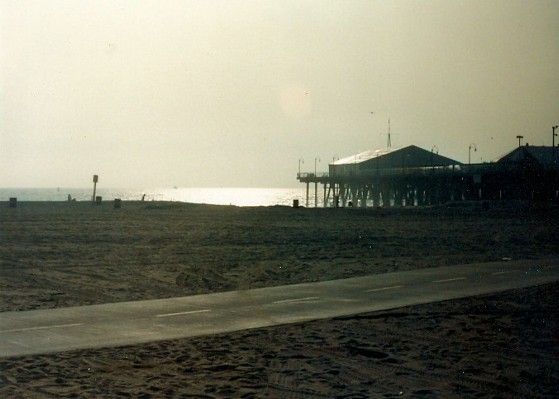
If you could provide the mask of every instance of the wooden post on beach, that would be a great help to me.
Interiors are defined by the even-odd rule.
[[[92,202],[95,203],[96,199],[96,185],[98,181],[98,175],[93,175],[93,180],[94,186],[93,191]]]

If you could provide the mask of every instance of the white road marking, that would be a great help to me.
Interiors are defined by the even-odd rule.
[[[433,283],[440,283],[456,281],[460,280],[464,280],[467,278],[465,277],[458,277],[454,278],[441,280],[437,280],[431,282]]]
[[[193,314],[208,312],[211,312],[211,310],[207,309],[202,309],[204,310],[200,310],[188,311],[180,312],[164,314],[159,314],[155,316],[157,317],[168,317]]]
[[[514,270],[510,270],[506,271],[496,272],[492,273],[492,275],[499,275],[512,273],[519,272],[521,271],[516,269]]]
[[[309,301],[317,299],[319,299],[319,297],[307,297],[303,298],[299,298],[283,300],[275,301],[272,303],[277,304],[285,303],[300,302]]]
[[[26,331],[31,331],[48,329],[61,328],[75,327],[83,325],[82,323],[74,323],[72,324],[55,325],[47,326],[43,326],[24,328],[16,329],[4,330],[0,330],[0,333],[23,332]]]
[[[364,291],[367,292],[373,292],[389,290],[394,289],[402,288],[404,286],[402,285],[397,285],[393,286],[389,286],[380,288],[371,289]]]

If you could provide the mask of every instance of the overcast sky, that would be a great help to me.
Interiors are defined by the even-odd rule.
[[[301,171],[314,171],[315,157],[320,157],[317,170],[325,172],[333,157],[344,157],[366,150],[386,147],[387,122],[390,117],[393,148],[414,144],[466,163],[470,144],[477,145],[471,161],[489,161],[518,146],[517,134],[533,145],[552,145],[552,126],[559,123],[559,1],[392,1],[357,0],[199,1],[100,1],[0,0],[0,187],[90,187],[92,174],[98,174],[104,187],[297,187],[298,159],[304,159]]]

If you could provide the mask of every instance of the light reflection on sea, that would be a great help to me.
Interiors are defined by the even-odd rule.
[[[110,201],[116,198],[120,198],[124,201],[140,201],[145,194],[144,201],[168,201],[243,206],[271,206],[278,205],[291,206],[294,200],[298,200],[301,205],[305,205],[305,190],[303,186],[297,188],[171,188],[149,189],[114,189],[98,187],[95,196],[102,196],[104,200]],[[15,197],[20,201],[66,201],[69,195],[77,201],[92,201],[92,188],[87,189],[83,188],[0,188],[0,201],[8,201],[10,197]],[[310,193],[310,202],[314,205],[314,193]],[[320,197],[319,204],[323,203]]]

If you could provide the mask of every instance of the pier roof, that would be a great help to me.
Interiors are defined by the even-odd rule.
[[[334,167],[340,167],[348,165],[363,164],[379,164],[380,167],[387,168],[399,168],[404,164],[405,167],[421,167],[442,166],[461,165],[461,162],[451,159],[430,151],[421,148],[414,145],[401,148],[389,148],[373,150],[368,150],[355,155],[343,158],[330,164]]]
[[[342,165],[359,163],[367,161],[378,157],[383,156],[395,151],[399,151],[399,148],[384,148],[386,149],[367,150],[358,154],[343,158],[336,161],[331,164],[334,165]]]
[[[503,163],[510,163],[525,162],[538,163],[544,166],[547,166],[559,163],[559,148],[555,148],[555,152],[552,146],[532,146],[527,145],[518,147],[495,160],[494,162]]]

